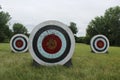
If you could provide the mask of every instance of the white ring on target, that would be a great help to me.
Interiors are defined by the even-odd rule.
[[[25,45],[24,39],[20,38],[16,38],[13,43],[14,47],[18,50],[20,50],[24,49]],[[19,49],[16,45],[16,42],[17,40],[21,40],[23,42],[23,46],[20,48]]]
[[[38,39],[37,44],[40,44],[36,46],[38,47],[38,50],[45,58],[56,58],[62,55],[62,54],[65,50],[67,46],[66,45],[66,41],[64,36],[63,35],[63,34],[56,30],[49,30],[45,31],[40,35],[40,37]],[[50,54],[43,50],[45,49],[42,48],[42,44],[39,43],[43,43],[42,42],[44,38],[44,37],[48,35],[48,31],[49,32],[49,36],[51,34],[55,34],[56,36],[60,36],[59,37],[62,41],[62,47],[58,52],[54,54]]]
[[[95,45],[96,49],[101,50],[102,50],[106,47],[106,43],[104,39],[100,38],[98,38],[97,40],[96,38]],[[103,48],[99,48],[97,45],[97,42],[100,40],[104,43],[104,47]]]
[[[72,32],[68,27],[68,26],[60,22],[54,20],[50,20],[45,22],[44,22],[36,26],[32,31],[29,38],[29,45],[28,43],[29,47],[29,50],[31,55],[36,62],[42,65],[55,65],[60,64],[58,65],[63,65],[68,61],[70,60],[73,54],[75,46],[75,41],[74,36]],[[58,62],[54,63],[49,63],[42,60],[37,57],[33,49],[34,46],[32,45],[34,37],[37,31],[38,33],[39,29],[43,28],[44,27],[48,25],[55,25],[60,27],[65,30],[68,34],[69,37],[71,41],[71,46],[68,54],[65,58]]]
[[[94,37],[92,37],[92,39],[91,38],[90,45],[92,50],[94,51],[95,53],[106,53],[108,51],[108,48],[109,48],[109,41],[106,36],[103,35],[95,35]],[[94,40],[98,37],[99,40],[99,37],[102,37],[102,38],[100,38],[100,39],[105,38],[103,40],[105,39],[106,41],[105,43],[106,45],[104,45],[106,48],[104,51],[97,51],[97,50],[96,51],[94,47],[96,47],[96,46],[93,46]],[[106,43],[107,42],[107,43]],[[97,49],[97,48],[96,48]],[[100,50],[100,49],[99,50]]]
[[[13,36],[10,41],[10,46],[13,52],[18,53],[22,53],[27,51],[28,49],[28,37],[22,34],[17,34]],[[25,45],[24,42],[25,44],[24,39],[22,38],[20,38],[23,37],[25,38],[27,42],[27,46],[24,50],[20,51],[16,51],[13,47],[13,46],[17,49],[19,50],[21,49],[16,48],[15,43],[17,41],[13,42],[14,38],[16,40],[15,38],[17,37],[20,39],[22,39],[23,41],[23,45]],[[18,36],[22,36],[20,37],[19,38]],[[20,48],[23,49],[23,48],[24,47]],[[12,45],[12,44],[13,44],[14,45]]]

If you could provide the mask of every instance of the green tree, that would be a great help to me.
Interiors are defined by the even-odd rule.
[[[3,42],[5,39],[9,39],[12,33],[12,31],[10,30],[8,25],[7,24],[11,18],[9,14],[9,13],[6,12],[6,13],[2,11],[0,13],[0,42]]]
[[[70,22],[70,26],[69,27],[73,33],[73,34],[77,34],[78,30],[76,26],[76,23],[72,22]]]
[[[19,34],[17,33],[22,34],[27,34],[27,32],[28,32],[26,27],[22,24],[18,23],[15,23],[13,26],[13,33],[15,34]]]
[[[113,45],[120,46],[120,7],[119,6],[115,6],[117,7],[114,7],[107,9],[104,15],[105,16],[95,17],[95,19],[90,22],[86,31],[87,31],[87,32],[86,36],[88,40],[86,41],[90,41],[90,40],[94,35],[101,34],[105,35],[109,40],[111,45]]]

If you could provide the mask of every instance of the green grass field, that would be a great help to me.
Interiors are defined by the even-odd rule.
[[[28,53],[22,53],[18,54],[16,53],[12,53],[8,43],[0,43],[0,80],[120,80],[120,47],[110,47],[109,50],[109,54],[97,54],[91,53],[91,51],[89,45],[81,44],[76,44],[76,46],[74,54],[72,58],[73,66],[69,68],[68,68],[64,66],[58,66],[48,67],[43,66],[39,67],[35,68],[37,67],[32,66],[32,58],[30,54]]]

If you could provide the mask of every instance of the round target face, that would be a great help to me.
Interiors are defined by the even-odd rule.
[[[107,39],[108,38],[103,35],[97,35],[95,36],[94,36],[91,40],[90,44],[92,49],[95,53],[106,53],[109,47],[109,40]]]
[[[17,34],[13,36],[10,41],[10,46],[13,52],[18,52],[19,53],[26,52],[28,49],[28,37],[22,34]]]
[[[30,35],[29,42],[29,49],[30,53],[35,61],[42,65],[54,65],[58,64],[62,65],[66,63],[67,61],[71,59],[72,56],[74,51],[75,43],[74,36],[70,29],[64,24],[60,22],[51,20],[49,21],[47,21],[40,24],[36,26],[33,30]]]

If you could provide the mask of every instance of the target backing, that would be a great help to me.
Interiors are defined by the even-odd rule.
[[[90,43],[92,51],[96,53],[106,53],[108,51],[109,45],[109,41],[106,36],[102,35],[96,35],[91,39]]]
[[[30,35],[29,42],[29,49],[30,53],[35,61],[40,64],[43,65],[54,65],[58,64],[63,65],[68,61],[70,60],[73,54],[75,45],[75,42],[73,34],[69,28],[64,24],[60,22],[52,20],[48,21],[47,21],[40,24],[36,26],[33,30]]]
[[[10,46],[13,52],[18,53],[16,52],[21,53],[26,52],[28,49],[28,37],[22,34],[17,34],[13,36],[10,41]]]

